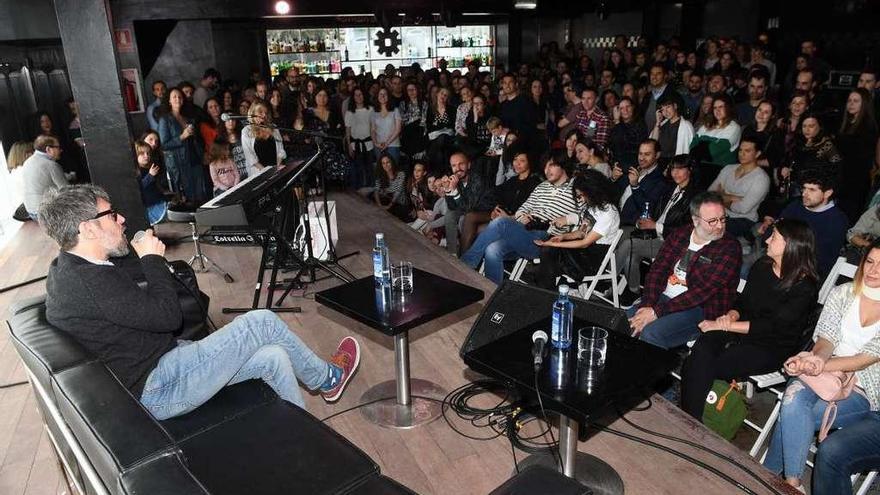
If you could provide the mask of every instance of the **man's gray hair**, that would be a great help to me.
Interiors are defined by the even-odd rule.
[[[50,189],[43,196],[38,213],[39,222],[48,235],[57,242],[61,250],[68,251],[74,248],[78,244],[79,226],[81,222],[91,220],[97,213],[97,201],[100,197],[109,203],[110,197],[103,188],[89,184],[63,186],[59,189]]]
[[[700,209],[703,204],[716,204],[724,206],[723,197],[718,192],[712,191],[705,191],[694,196],[689,205],[690,211],[692,217],[700,217]]]

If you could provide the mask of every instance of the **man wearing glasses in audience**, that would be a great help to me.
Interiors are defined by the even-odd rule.
[[[34,142],[35,153],[24,161],[22,170],[24,187],[24,204],[28,214],[33,220],[37,220],[40,201],[46,191],[53,188],[59,188],[67,185],[68,181],[59,163],[62,153],[62,149],[57,138],[49,135],[39,135]]]
[[[730,309],[735,298],[742,258],[740,245],[726,230],[727,219],[723,199],[717,192],[703,192],[694,197],[689,206],[694,226],[683,227],[667,235],[646,278],[641,303],[627,311],[632,332],[642,340],[667,349],[680,346],[695,338],[700,332],[697,324],[704,319],[716,319]]]

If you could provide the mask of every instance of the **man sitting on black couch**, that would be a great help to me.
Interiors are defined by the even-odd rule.
[[[40,223],[62,250],[51,265],[47,281],[46,318],[52,325],[70,334],[83,346],[103,361],[119,380],[159,420],[188,413],[207,401],[225,386],[256,378],[262,379],[287,401],[304,408],[297,380],[313,391],[318,389],[328,403],[337,400],[359,364],[359,345],[352,337],[344,338],[329,363],[319,358],[271,311],[251,311],[199,341],[175,341],[174,332],[181,326],[182,316],[175,287],[177,283],[169,271],[164,257],[165,245],[150,232],[132,246],[139,257],[148,287],[142,290],[128,274],[111,260],[129,255],[129,245],[124,235],[125,218],[114,210],[105,191],[92,185],[77,185],[49,191],[44,197],[39,210]]]

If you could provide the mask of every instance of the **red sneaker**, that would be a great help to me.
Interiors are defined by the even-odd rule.
[[[337,383],[327,390],[321,392],[322,397],[328,402],[334,402],[339,399],[348,382],[356,371],[359,365],[360,352],[358,342],[352,337],[348,336],[343,339],[338,346],[336,353],[330,358],[330,364],[342,369],[342,376],[338,379]]]

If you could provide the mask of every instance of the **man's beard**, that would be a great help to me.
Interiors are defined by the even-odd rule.
[[[119,242],[114,245],[107,248],[108,256],[112,258],[119,258],[127,256],[130,252],[130,248],[128,243],[126,239],[122,237]]]

